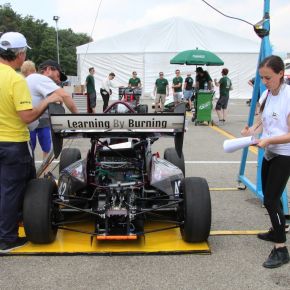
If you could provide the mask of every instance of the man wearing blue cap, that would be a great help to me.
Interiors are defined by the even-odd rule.
[[[33,108],[31,96],[25,79],[14,70],[20,68],[26,57],[26,51],[29,47],[25,38],[21,33],[15,32],[7,32],[2,35],[0,39],[0,100],[1,104],[0,109],[0,253],[5,253],[22,246],[27,243],[27,239],[18,237],[18,226],[25,188],[28,182],[33,176],[35,172],[32,161],[31,150],[29,146],[29,133],[27,125],[38,118],[45,110],[50,102],[62,102],[62,98],[56,95],[52,95],[41,102],[38,106]]]

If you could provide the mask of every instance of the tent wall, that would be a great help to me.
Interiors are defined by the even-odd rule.
[[[96,72],[94,76],[95,80],[95,85],[97,92],[97,96],[100,97],[100,87],[103,80],[108,76],[110,72],[114,72],[116,75],[114,82],[116,86],[121,86],[119,85],[127,86],[129,78],[131,77],[133,70],[136,70],[142,82],[143,79],[144,63],[144,58],[143,54],[98,54],[78,55],[78,72],[79,80],[81,84],[85,84],[86,78],[89,72],[89,67],[94,67]],[[117,98],[118,94],[118,89],[113,89],[113,98]]]
[[[80,83],[84,84],[87,75],[89,67],[95,67],[96,72],[95,76],[96,88],[98,93],[102,81],[111,71],[116,74],[115,85],[122,85],[126,86],[133,70],[137,71],[143,85],[143,96],[151,96],[154,88],[154,84],[159,72],[163,71],[170,84],[170,94],[172,93],[171,86],[173,77],[176,76],[174,72],[176,68],[180,68],[183,79],[189,71],[195,77],[195,66],[170,65],[169,61],[178,52],[167,53],[159,52],[157,53],[110,53],[78,54],[78,75],[80,78]],[[221,69],[226,66],[229,70],[229,76],[232,80],[234,89],[230,94],[230,98],[242,98],[246,99],[251,97],[252,89],[246,82],[253,77],[255,73],[257,63],[258,53],[216,53],[226,63],[221,67],[204,67],[211,75],[212,79],[221,77]],[[118,89],[113,89],[113,98],[116,98],[118,94]],[[218,97],[218,88],[216,88],[217,94]]]

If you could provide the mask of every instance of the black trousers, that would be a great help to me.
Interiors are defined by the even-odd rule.
[[[290,156],[279,155],[268,161],[264,158],[262,164],[262,188],[264,196],[264,204],[269,214],[274,232],[274,238],[276,243],[283,243],[286,241],[285,226],[285,217],[283,213],[283,210],[281,201],[281,197],[290,175]]]
[[[103,112],[105,111],[108,106],[109,99],[110,95],[106,90],[100,89],[100,91],[103,101]]]
[[[0,239],[9,242],[14,242],[18,236],[18,223],[22,213],[23,198],[26,186],[29,180],[34,177],[35,171],[33,160],[27,142],[0,142]]]

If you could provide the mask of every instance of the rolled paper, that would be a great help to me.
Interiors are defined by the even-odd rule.
[[[249,136],[247,137],[243,137],[234,139],[226,140],[225,140],[223,144],[223,148],[226,153],[231,153],[249,146],[256,144],[256,141],[254,137],[253,136]]]

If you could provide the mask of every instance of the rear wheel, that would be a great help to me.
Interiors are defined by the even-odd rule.
[[[57,194],[57,188],[56,184],[53,180],[49,179],[34,179],[29,182],[26,190],[24,198],[23,209],[23,220],[26,237],[33,243],[42,244],[46,243],[50,243],[54,241],[57,233],[57,227],[53,225],[53,221],[55,221],[58,210],[58,206],[53,204],[53,194]]]
[[[64,148],[62,151],[60,158],[59,167],[59,173],[65,168],[77,161],[81,159],[81,153],[79,149],[77,148]]]
[[[171,147],[173,148],[167,148],[164,153],[164,159],[168,161],[177,167],[183,172],[183,173],[185,177],[185,165],[183,152],[180,158],[177,153],[175,148]]]
[[[207,182],[204,178],[193,177],[183,179],[182,188],[184,200],[181,206],[181,210],[184,222],[184,223],[180,228],[181,233],[184,241],[189,242],[203,242],[207,240],[210,232],[211,222],[211,202],[209,188]]]

